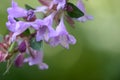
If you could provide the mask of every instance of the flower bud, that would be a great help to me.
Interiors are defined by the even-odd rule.
[[[26,50],[26,45],[25,41],[22,41],[19,46],[18,49],[21,53],[25,52]]]
[[[1,51],[0,52],[0,62],[6,61],[5,60],[7,56],[7,54],[6,54]]]
[[[22,67],[24,58],[24,55],[23,54],[19,54],[16,59],[15,62],[15,66],[18,67]]]

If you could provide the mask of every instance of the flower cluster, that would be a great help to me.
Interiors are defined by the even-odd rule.
[[[39,0],[39,2],[43,5],[36,8],[34,8],[30,6],[27,4],[26,3],[25,8],[19,7],[17,3],[13,0],[12,1],[12,6],[7,9],[8,15],[8,22],[6,22],[7,29],[11,32],[10,33],[4,37],[4,41],[1,43],[0,44],[0,62],[3,62],[8,61],[10,65],[11,64],[12,64],[14,60],[14,64],[18,67],[21,67],[26,61],[30,66],[33,65],[38,65],[38,66],[41,70],[48,69],[48,65],[47,64],[43,62],[43,44],[44,42],[53,47],[60,45],[65,48],[69,49],[69,44],[73,44],[72,45],[76,43],[76,40],[74,36],[70,34],[69,33],[66,28],[64,21],[65,21],[72,25],[74,24],[74,20],[76,20],[82,22],[93,19],[93,17],[87,14],[83,3],[82,0],[78,0],[77,4],[75,5],[68,0]]]

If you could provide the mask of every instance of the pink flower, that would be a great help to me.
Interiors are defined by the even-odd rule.
[[[8,54],[4,53],[1,51],[0,52],[0,62],[4,62],[5,61]]]

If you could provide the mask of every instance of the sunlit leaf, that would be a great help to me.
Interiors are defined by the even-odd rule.
[[[28,10],[31,10],[29,9],[36,10],[34,8],[27,4],[25,4],[25,8]]]
[[[24,36],[30,36],[30,30],[28,29],[21,34]]]
[[[13,42],[10,46],[8,50],[9,53],[10,51],[10,53],[14,51],[14,49],[17,44],[17,42]]]

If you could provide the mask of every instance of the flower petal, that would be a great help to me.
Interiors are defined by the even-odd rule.
[[[15,2],[13,1],[15,0],[12,0],[12,7],[8,8],[7,11],[9,15],[16,18],[23,17],[27,16],[27,11],[24,9],[19,7],[17,3]]]
[[[42,63],[39,65],[39,69],[44,70],[49,68],[47,64],[46,63]]]
[[[15,28],[14,32],[12,36],[12,41],[14,41],[15,40],[17,35],[19,35],[25,31],[29,26],[30,28],[30,23],[19,21],[20,22],[16,22],[14,26],[11,26]]]
[[[83,0],[78,0],[77,5],[77,6],[84,14],[85,15],[79,18],[76,19],[79,20],[77,21],[84,22],[88,20],[92,20],[93,18],[93,16],[89,15],[87,15],[85,7],[82,1]]]
[[[46,13],[46,12],[48,8],[49,7],[43,6],[39,7],[38,6],[34,12],[41,12]]]
[[[41,51],[33,50],[31,47],[30,49],[32,53],[31,52],[32,56],[25,59],[24,62],[29,62],[27,63],[31,66],[34,65],[38,65],[39,69],[44,70],[44,69],[48,69],[48,65],[44,63],[43,62],[43,52]]]

